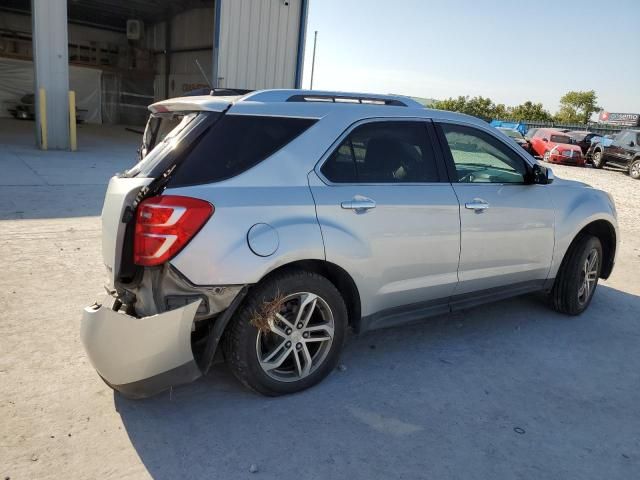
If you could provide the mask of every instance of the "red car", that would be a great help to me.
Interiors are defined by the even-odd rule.
[[[533,154],[541,157],[547,162],[581,166],[585,167],[585,158],[582,153],[580,146],[572,143],[571,138],[565,133],[554,129],[542,128],[535,132],[530,141],[531,147]]]

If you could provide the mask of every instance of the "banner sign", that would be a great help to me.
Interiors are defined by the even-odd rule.
[[[640,114],[632,113],[613,113],[601,111],[599,117],[600,122],[612,123],[615,124],[629,126],[636,126],[640,125]]]

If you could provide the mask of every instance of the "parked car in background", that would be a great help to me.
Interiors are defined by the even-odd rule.
[[[594,146],[592,157],[592,163],[595,168],[602,168],[608,164],[627,169],[630,176],[635,179],[640,179],[640,130],[634,129],[628,129],[622,131],[616,135],[610,145],[599,143]]]
[[[503,127],[497,127],[497,129],[504,133],[511,138],[517,143],[524,149],[529,152],[530,150],[530,144],[521,132],[515,129]]]
[[[245,385],[266,395],[281,395],[309,388],[327,376],[337,364],[347,331],[362,332],[401,324],[529,292],[546,292],[554,310],[576,316],[588,308],[600,278],[608,278],[613,268],[618,237],[615,205],[609,194],[576,182],[558,179],[514,143],[478,118],[427,108],[407,97],[296,90],[266,90],[239,97],[185,97],[152,104],[151,112],[181,113],[182,121],[135,166],[110,180],[102,212],[102,255],[108,283],[106,300],[84,309],[80,335],[91,362],[107,384],[131,397],[147,396],[207,374],[219,349],[233,374]]]
[[[591,138],[590,146],[585,156],[587,161],[591,160],[595,149],[598,144],[602,144],[604,146],[609,146],[613,141],[614,135],[608,134],[604,136],[598,135]]]
[[[35,111],[34,94],[26,94],[21,97],[19,102],[15,106],[8,108],[8,112],[16,119],[23,120],[35,120]]]
[[[498,128],[504,128],[519,131],[523,136],[527,131],[527,126],[523,123],[511,121],[496,120],[492,120],[490,123],[491,126]]]
[[[591,140],[595,137],[600,137],[600,135],[596,133],[585,131],[568,131],[567,134],[573,142],[581,148],[583,154],[585,156],[591,145]]]
[[[544,128],[540,128],[534,135],[531,140],[531,145],[532,153],[542,158],[545,162],[556,163],[579,166],[585,166],[585,158],[580,147],[572,142],[571,138],[567,134],[554,129]]]
[[[537,127],[533,127],[528,129],[524,136],[526,140],[530,142],[532,137],[533,137],[539,128]]]
[[[19,120],[35,120],[35,98],[34,94],[26,94],[21,97],[19,102],[18,102],[13,106],[7,109],[12,117]],[[83,119],[82,116],[88,111],[85,109],[78,109],[76,106],[76,123],[83,123]]]

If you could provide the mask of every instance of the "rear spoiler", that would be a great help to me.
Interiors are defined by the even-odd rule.
[[[148,107],[149,111],[153,113],[187,112],[200,111],[206,111],[221,112],[225,110],[241,96],[218,96],[205,95],[201,96],[193,96],[173,98],[154,103]]]

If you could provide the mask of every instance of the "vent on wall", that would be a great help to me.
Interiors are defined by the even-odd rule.
[[[132,40],[140,40],[143,36],[143,30],[144,26],[142,21],[139,20],[129,19],[126,24],[126,29],[127,39]]]

